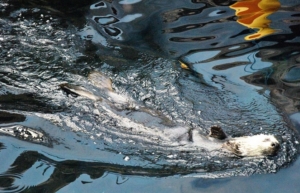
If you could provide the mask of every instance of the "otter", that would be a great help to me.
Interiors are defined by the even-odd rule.
[[[210,129],[209,137],[214,138],[220,140],[224,140],[224,142],[221,147],[229,151],[238,156],[243,157],[255,157],[268,156],[272,156],[276,155],[276,154],[280,148],[280,145],[277,139],[272,135],[268,135],[262,134],[250,136],[245,136],[233,138],[228,138],[222,128],[218,126],[212,126]]]
[[[78,86],[66,83],[60,85],[61,89],[70,94],[82,96],[97,101],[103,101],[114,109],[118,109],[116,112],[128,117],[130,113],[133,114],[137,111],[137,116],[134,117],[134,121],[142,123],[148,127],[154,126],[161,127],[167,126],[169,128],[175,127],[174,123],[162,114],[156,111],[140,105],[138,105],[131,101],[126,97],[113,92],[112,83],[111,79],[99,72],[94,71],[89,74],[88,78],[91,84],[99,88],[101,92],[95,94],[82,86]],[[219,144],[221,143],[221,146],[217,145],[217,147],[230,152],[239,157],[250,157],[271,156],[276,155],[280,147],[278,140],[272,135],[268,135],[262,134],[250,136],[246,136],[231,138],[227,136],[220,126],[211,126],[209,136],[197,136],[201,138],[199,143],[208,141],[215,142]],[[128,112],[122,114],[121,110],[127,110]]]

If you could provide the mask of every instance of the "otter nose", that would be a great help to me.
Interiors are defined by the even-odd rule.
[[[278,143],[272,143],[272,146],[276,151],[280,149],[280,144]]]

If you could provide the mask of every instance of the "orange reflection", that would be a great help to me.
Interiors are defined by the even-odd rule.
[[[179,60],[181,68],[186,70],[190,70],[189,69],[188,65],[180,61]]]
[[[254,29],[259,29],[256,33],[249,35],[245,37],[245,40],[251,40],[258,39],[267,35],[274,33],[275,31],[274,29],[270,28],[270,25],[271,21],[266,17],[278,10],[280,6],[280,2],[277,0],[240,0],[229,7],[235,10],[236,10],[236,16],[238,16],[238,20],[237,21],[241,24],[249,28]]]

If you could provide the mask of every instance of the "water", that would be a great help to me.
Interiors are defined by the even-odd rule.
[[[1,164],[0,187],[3,192],[29,191],[34,192],[77,192],[89,190],[93,192],[103,191],[144,192],[156,190],[160,192],[190,192],[197,191],[218,192],[220,187],[226,192],[252,191],[251,186],[259,187],[258,193],[269,189],[280,192],[288,182],[297,179],[298,119],[298,64],[299,60],[297,22],[297,2],[260,1],[251,3],[250,11],[258,14],[251,18],[238,7],[250,6],[241,2],[185,1],[168,2],[151,0],[145,1],[134,1],[66,2],[62,5],[57,3],[32,1],[27,3],[15,1],[0,1],[1,18],[0,23],[1,60],[0,73],[1,139],[0,150]],[[238,158],[216,149],[214,144],[201,141],[196,133],[207,136],[209,126],[219,124],[231,136],[252,135],[262,133],[276,135],[281,143],[281,148],[277,156],[264,158]],[[122,96],[130,100],[130,105],[115,106],[113,100],[87,78],[92,71],[102,72],[112,79],[112,87],[118,97]],[[60,85],[65,83],[81,86],[102,99],[97,101],[65,92]],[[189,140],[189,133],[194,133],[196,138]],[[297,187],[289,186],[291,192],[296,191]],[[277,183],[279,179],[287,179],[286,182]]]

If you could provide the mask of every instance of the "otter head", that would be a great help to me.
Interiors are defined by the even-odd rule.
[[[225,142],[222,146],[224,148],[230,151],[236,155],[238,156],[245,157],[250,157],[269,156],[276,155],[280,147],[279,143],[276,138],[272,135],[267,135],[261,134],[259,135],[249,136],[233,138]]]
[[[276,155],[276,154],[280,148],[280,145],[277,139],[272,135],[260,135],[261,137],[261,141],[260,145],[262,149],[260,150],[262,150],[262,154],[266,156],[271,156]]]

